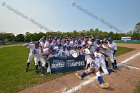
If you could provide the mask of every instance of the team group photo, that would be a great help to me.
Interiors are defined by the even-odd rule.
[[[135,0],[131,1],[127,0],[121,1],[122,0],[114,1],[108,0],[104,1],[98,0],[93,1],[91,0],[86,1],[84,0],[41,0],[43,1],[33,0],[28,1],[26,0],[14,0],[1,0],[0,3],[0,49],[0,93],[140,93],[140,24],[140,17],[139,6],[140,0]]]

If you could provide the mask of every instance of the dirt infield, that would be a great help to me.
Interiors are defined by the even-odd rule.
[[[118,57],[117,56],[117,61],[120,62],[127,62],[126,65],[126,66],[121,65],[118,70],[117,70],[113,73],[110,75],[105,75],[103,76],[104,80],[110,84],[110,85],[109,89],[105,90],[106,89],[101,89],[98,85],[98,83],[96,79],[92,81],[89,80],[91,80],[96,76],[92,74],[88,76],[82,80],[77,79],[75,75],[75,73],[68,74],[59,78],[46,82],[42,84],[41,84],[31,87],[19,92],[20,93],[133,93],[134,90],[136,85],[140,80],[140,70],[136,69],[135,68],[136,67],[140,69],[140,61],[139,63],[140,58],[140,54],[139,54],[136,56],[133,55],[135,55],[138,53],[140,53],[140,44],[118,44],[118,46],[129,47],[129,48],[133,48],[137,49],[133,51],[122,55]],[[134,68],[130,68],[129,66],[135,67]],[[129,59],[131,57],[133,58]],[[131,56],[135,56],[133,57]],[[127,60],[128,59],[130,60]]]

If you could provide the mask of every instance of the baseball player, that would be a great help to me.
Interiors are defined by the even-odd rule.
[[[85,55],[85,60],[88,62],[90,58],[90,53],[91,55],[89,48],[88,50],[88,46],[84,45],[83,44],[83,49],[82,47],[83,52]]]
[[[96,52],[94,53],[96,58],[99,60],[101,69],[102,69],[105,74],[110,74],[110,72],[106,67],[105,58],[106,54],[101,52],[100,53],[100,48],[98,47],[96,47]]]
[[[53,49],[52,46],[47,47],[49,48],[44,48],[46,49],[41,48],[41,52],[40,57],[42,64],[41,76],[44,76],[44,71],[46,64],[47,60],[47,56],[49,56]],[[48,74],[50,71],[50,69],[49,71],[50,67],[48,67],[47,70]]]
[[[112,63],[113,69],[117,69],[117,64],[115,60],[114,62],[114,56],[116,52],[113,51],[118,49],[117,48],[116,43],[114,43],[112,38],[110,36],[108,39],[108,47],[110,50],[108,53],[108,55],[110,59],[110,60]],[[113,56],[113,54],[114,54],[114,55]]]
[[[95,43],[95,38],[92,38],[91,42],[92,42],[91,46],[90,47],[90,52],[93,53],[95,52],[96,42]]]
[[[72,50],[70,52],[70,56],[71,56],[75,57],[73,55],[75,54],[77,57],[79,55],[78,48],[78,46],[76,45],[74,45]]]
[[[39,53],[40,48],[39,45],[39,41],[34,42],[36,43],[28,43],[21,46],[23,46],[29,48],[30,48],[30,50],[27,62],[26,73],[28,71],[31,60],[34,58],[35,64],[35,71],[37,75],[38,71],[38,67]]]
[[[58,53],[58,56],[63,57],[69,56],[70,54],[68,50],[67,51],[66,46],[63,46],[63,50],[62,48]]]
[[[45,41],[45,37],[44,36],[39,40],[40,44],[40,46],[43,50],[44,49]],[[40,52],[40,56],[38,62],[39,67],[41,67],[41,56],[42,58],[41,53],[41,49]]]
[[[105,88],[105,89],[109,87],[109,84],[104,82],[103,77],[102,79],[100,69],[101,65],[99,61],[100,60],[96,58],[94,54],[91,54],[90,57],[90,61],[88,61],[87,66],[89,63],[90,67],[87,69],[80,75],[77,73],[76,74],[77,77],[82,80],[82,79],[90,73],[95,73],[98,78],[98,82],[99,82],[101,88]]]
[[[102,40],[102,48],[101,48],[103,53],[105,53],[106,54],[105,59],[106,67],[109,68],[108,61],[109,60],[108,53],[109,49],[108,48],[108,44],[107,40]]]

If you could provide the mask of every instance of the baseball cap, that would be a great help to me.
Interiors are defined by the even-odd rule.
[[[91,56],[95,56],[93,52],[92,54],[89,55]]]
[[[42,39],[41,37],[41,40],[45,40],[44,36]]]
[[[113,40],[111,36],[110,38],[109,36],[108,41],[112,41]]]
[[[102,43],[107,43],[107,40],[102,40]]]
[[[98,47],[94,48],[97,50],[100,50],[100,48]]]
[[[38,45],[41,43],[38,41],[37,41],[33,44]]]

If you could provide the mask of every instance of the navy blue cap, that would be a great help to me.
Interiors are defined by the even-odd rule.
[[[98,47],[96,47],[96,50],[100,50],[100,48]]]
[[[41,43],[38,41],[37,41],[33,44],[38,45]]]
[[[102,43],[107,43],[107,40],[102,40]]]
[[[100,43],[100,40],[95,41],[98,43]]]
[[[113,40],[111,36],[110,38],[109,36],[108,41],[112,41]]]
[[[41,40],[45,40],[44,36],[42,39],[41,37]]]
[[[75,49],[79,47],[76,45],[72,47],[76,48]]]
[[[78,42],[81,42],[81,40],[78,40]]]
[[[92,54],[89,55],[91,56],[95,56],[93,52]]]
[[[89,38],[89,36],[85,36],[85,38]]]

